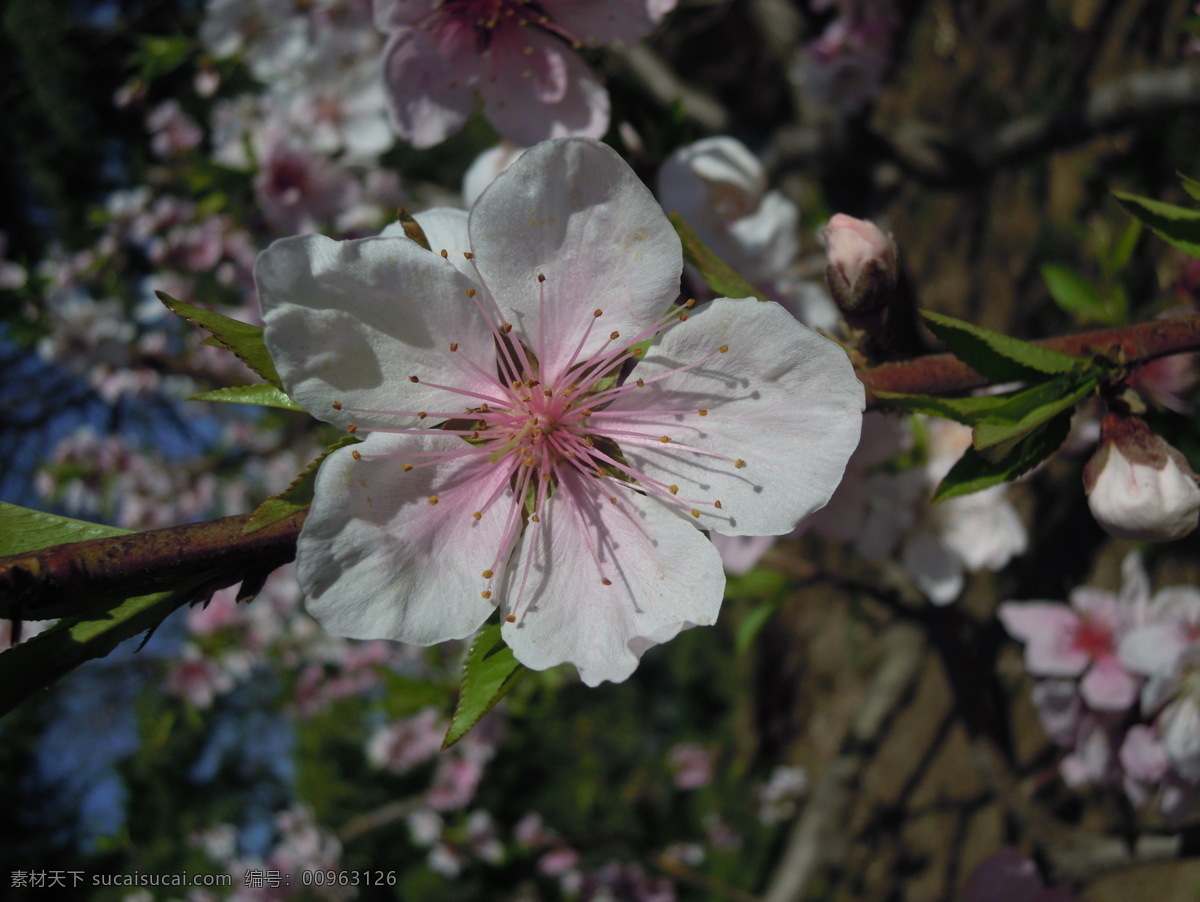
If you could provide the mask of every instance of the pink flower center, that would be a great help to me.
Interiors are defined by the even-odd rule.
[[[530,0],[435,0],[430,15],[418,23],[418,27],[426,28],[452,43],[464,41],[468,35],[473,36],[476,52],[482,53],[490,47],[493,32],[497,27],[511,25],[522,26],[533,25],[558,35],[570,43],[574,43],[574,38],[554,23],[538,4]]]
[[[1100,660],[1113,657],[1117,653],[1112,630],[1108,625],[1083,616],[1076,627],[1071,638],[1071,647],[1077,650],[1085,652],[1095,660]]]
[[[623,407],[609,411],[611,403],[651,384],[710,362],[729,350],[724,345],[694,361],[642,380],[629,370],[657,334],[686,320],[695,300],[673,309],[655,324],[628,338],[613,330],[596,351],[583,358],[582,351],[603,318],[602,309],[580,313],[589,320],[568,361],[554,377],[543,380],[539,360],[549,359],[544,315],[538,348],[527,348],[514,335],[494,301],[467,290],[491,330],[497,352],[494,371],[458,353],[458,343],[450,342],[446,352],[456,358],[443,372],[467,369],[488,383],[483,391],[431,383],[414,372],[409,381],[446,392],[447,406],[442,411],[378,411],[334,405],[338,410],[410,417],[430,422],[429,428],[373,429],[380,432],[410,435],[458,435],[465,441],[454,451],[418,452],[402,455],[353,454],[356,459],[404,457],[403,471],[473,458],[479,466],[466,469],[462,482],[441,491],[457,490],[476,482],[498,485],[471,514],[477,521],[497,508],[504,521],[502,539],[490,566],[482,572],[482,598],[491,599],[520,537],[528,528],[527,556],[531,563],[539,527],[549,503],[564,504],[580,524],[602,585],[613,584],[594,540],[600,529],[591,508],[560,488],[568,471],[587,477],[595,492],[615,506],[622,491],[655,496],[699,519],[702,510],[721,511],[721,500],[680,497],[680,486],[657,479],[627,463],[620,447],[671,445],[673,450],[721,460],[740,470],[746,462],[678,442],[661,431],[663,423],[709,416],[708,408]],[[524,592],[524,581],[506,605],[510,623],[517,619],[517,601]],[[537,284],[545,310],[544,277],[539,273]],[[630,428],[630,421],[645,421],[646,428]],[[502,470],[503,479],[494,484],[495,467]],[[435,494],[427,499],[432,506],[441,500]],[[455,408],[465,399],[469,406]]]

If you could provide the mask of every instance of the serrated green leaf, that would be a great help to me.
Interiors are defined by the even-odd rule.
[[[1195,200],[1200,201],[1200,182],[1181,173],[1177,173],[1185,190]]]
[[[26,508],[5,502],[0,502],[0,557],[34,551],[55,545],[105,537],[131,534],[129,530],[69,518]]]
[[[526,669],[515,658],[501,637],[501,626],[497,623],[488,623],[481,629],[471,647],[464,665],[462,683],[456,708],[442,745],[443,749],[449,748],[463,737],[512,687]]]
[[[1000,382],[1039,379],[1045,376],[1082,370],[1091,364],[1089,360],[1054,351],[941,314],[921,311],[936,336],[944,342],[957,357],[986,378]]]
[[[1044,264],[1040,271],[1051,297],[1060,308],[1081,320],[1096,320],[1104,322],[1111,322],[1111,316],[1104,301],[1095,287],[1077,273],[1065,267],[1052,264]]]
[[[13,648],[0,653],[0,716],[10,711],[31,695],[88,660],[106,655],[122,641],[155,626],[168,614],[194,596],[189,587],[180,590],[130,598],[106,608],[103,613],[64,619],[47,631]],[[0,502],[0,556],[36,551],[60,544],[131,534],[129,530],[64,517]]]
[[[1115,190],[1114,195],[1126,210],[1162,238],[1191,257],[1200,258],[1200,210],[1189,209],[1164,202]]]
[[[253,385],[226,387],[191,396],[188,400],[246,404],[299,411],[304,409],[279,389],[270,383],[260,383]]]
[[[974,425],[973,448],[990,459],[997,460],[1007,456],[1008,448],[997,454],[988,454],[989,450],[1002,445],[1012,445],[1039,426],[1063,412],[1072,410],[1076,404],[1094,391],[1099,381],[1099,371],[1083,374],[1066,374],[1023,390],[1006,399],[1003,404],[992,409]]]
[[[254,372],[281,391],[284,387],[263,340],[263,328],[238,321],[214,312],[202,309],[175,299],[161,291],[156,293],[161,302],[179,316],[209,331],[217,343],[231,351]]]
[[[195,598],[195,588],[188,588],[127,599],[99,616],[71,618],[61,621],[49,630],[0,654],[0,716],[6,714],[34,694],[89,660],[107,655],[121,642],[155,627],[174,610]]]
[[[875,397],[898,409],[913,413],[920,413],[956,421],[968,425],[973,425],[980,417],[985,415],[990,411],[1005,404],[1013,393],[946,398],[932,396],[885,392],[876,392]]]
[[[935,503],[979,491],[1019,477],[1046,459],[1061,446],[1070,431],[1071,413],[1067,411],[1043,424],[1017,443],[1010,454],[999,461],[990,461],[973,448],[969,448],[954,465],[939,485],[933,497]]]
[[[702,241],[678,213],[672,213],[669,218],[681,241],[684,259],[698,270],[705,281],[717,295],[735,299],[750,297],[763,301],[768,300],[756,287],[737,272],[733,267],[723,260]]]
[[[351,435],[347,435],[338,440],[310,463],[291,483],[284,491],[267,499],[253,513],[243,530],[244,535],[250,534],[287,518],[309,506],[313,499],[317,471],[326,458],[333,452],[348,445],[359,443],[358,439]]]

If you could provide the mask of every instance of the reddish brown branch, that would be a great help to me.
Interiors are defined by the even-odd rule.
[[[0,559],[0,617],[48,620],[79,609],[77,601],[84,597],[98,605],[187,583],[215,589],[244,579],[252,582],[294,558],[296,542],[306,511],[246,536],[242,534],[250,514],[136,534],[60,545]],[[1135,364],[1174,353],[1200,350],[1200,314],[1186,317],[1094,331],[1038,342],[1045,347],[1083,356],[1101,355]],[[988,381],[948,353],[881,365],[858,371],[873,406],[875,391],[933,394],[961,392],[986,385]]]
[[[1053,338],[1035,342],[1040,346],[1070,354],[1087,357],[1099,355],[1129,363],[1143,363],[1161,356],[1200,350],[1200,313],[1175,319],[1157,320],[1125,327],[1109,328]],[[869,406],[880,406],[874,397],[877,391],[913,394],[953,394],[985,386],[990,382],[951,354],[938,354],[904,361],[892,362],[861,370],[857,373],[867,390]]]
[[[188,583],[199,583],[215,589],[246,579],[253,580],[294,559],[296,540],[307,511],[302,511],[282,521],[244,536],[243,530],[252,515],[248,514],[146,532],[58,545],[35,551],[0,558],[0,617],[24,619],[51,619],[69,612],[64,606],[85,597],[98,603],[137,596]]]

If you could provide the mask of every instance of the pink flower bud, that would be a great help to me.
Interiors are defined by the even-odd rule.
[[[1083,476],[1091,512],[1106,532],[1115,537],[1143,541],[1167,541],[1180,538],[1194,530],[1200,521],[1200,489],[1197,485],[1197,476],[1181,453],[1152,431],[1142,419],[1108,413],[1102,422],[1100,447],[1085,468]]]
[[[827,258],[826,275],[830,290],[839,307],[850,320],[875,313],[887,307],[895,291],[897,276],[897,253],[893,240],[873,223],[837,213],[823,229]]]

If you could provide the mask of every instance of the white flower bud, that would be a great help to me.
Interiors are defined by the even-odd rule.
[[[1099,448],[1084,470],[1084,484],[1092,514],[1104,529],[1114,537],[1142,541],[1167,541],[1181,538],[1195,529],[1200,521],[1200,489],[1197,485],[1197,477],[1182,454],[1152,431],[1142,419],[1109,413],[1104,417]]]
[[[831,294],[849,321],[876,313],[888,306],[895,292],[897,277],[897,254],[893,239],[873,223],[837,213],[824,228],[823,235],[826,245],[827,262],[826,275]]]

